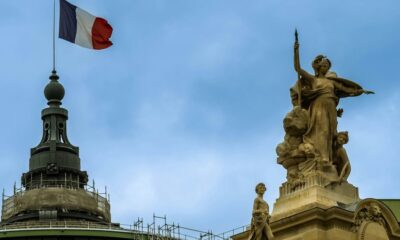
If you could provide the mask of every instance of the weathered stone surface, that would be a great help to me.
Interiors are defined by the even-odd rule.
[[[32,190],[21,192],[8,199],[4,202],[2,220],[7,219],[18,214],[30,211],[36,211],[50,209],[64,209],[70,211],[77,211],[90,212],[101,217],[106,221],[110,221],[111,217],[110,212],[110,206],[107,200],[93,192],[89,192],[83,189],[78,189],[56,188],[51,187],[47,188],[33,189]]]
[[[274,240],[389,240],[400,240],[400,225],[391,211],[383,202],[373,199],[366,199],[353,204],[337,206],[324,209],[319,207],[314,207],[280,219],[271,219],[270,225],[274,235]],[[365,209],[374,205],[379,206],[373,210],[368,210],[372,214],[362,220],[360,224],[356,223],[359,218],[360,214],[365,213]],[[247,240],[250,230],[232,236],[232,240]]]
[[[306,179],[308,180],[305,183],[292,189],[291,184],[283,184],[281,187],[280,197],[276,201],[273,209],[271,221],[275,221],[316,207],[324,209],[345,204],[350,204],[359,201],[358,189],[352,185],[347,183],[330,185],[326,188],[325,183],[330,181],[320,176],[316,175]]]

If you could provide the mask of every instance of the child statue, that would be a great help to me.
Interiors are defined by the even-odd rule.
[[[339,132],[336,137],[335,145],[334,160],[334,164],[336,167],[338,174],[338,181],[336,182],[342,183],[343,181],[347,181],[347,179],[350,173],[351,169],[350,163],[345,149],[344,149],[343,145],[348,143],[349,139],[347,130],[343,132]]]

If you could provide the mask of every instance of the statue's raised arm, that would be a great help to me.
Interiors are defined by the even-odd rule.
[[[299,46],[297,30],[296,30],[295,34],[296,40],[295,38],[294,49],[294,68],[296,72],[297,72],[299,76],[299,80],[303,82],[301,83],[308,82],[308,83],[312,82],[314,77],[306,71],[301,68],[300,61],[299,50]]]

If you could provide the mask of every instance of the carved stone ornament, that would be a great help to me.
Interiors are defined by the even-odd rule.
[[[382,214],[381,208],[380,207],[377,203],[372,202],[367,205],[366,205],[360,210],[358,212],[355,218],[355,222],[353,228],[354,233],[359,231],[361,226],[366,222],[374,222],[380,225],[386,229],[386,222]]]

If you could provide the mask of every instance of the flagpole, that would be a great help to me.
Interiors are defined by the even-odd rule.
[[[56,6],[55,0],[53,0],[53,70],[55,73],[55,12],[56,7],[55,4]]]

